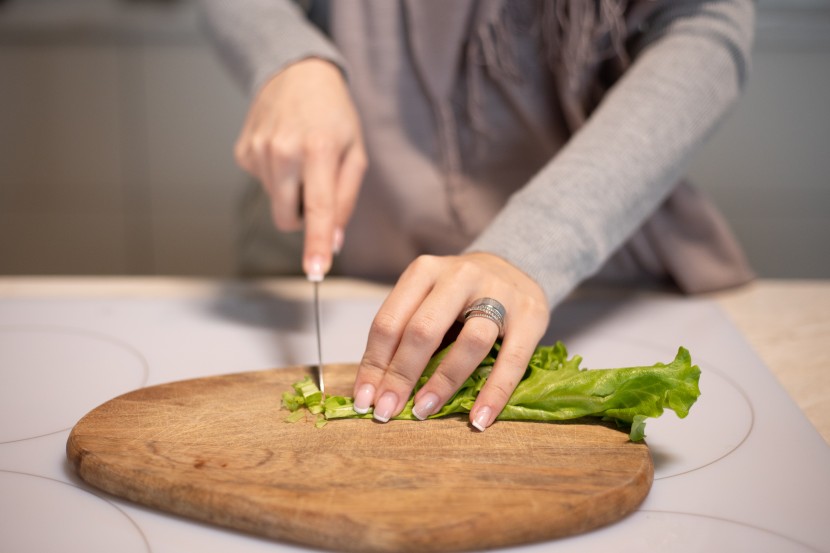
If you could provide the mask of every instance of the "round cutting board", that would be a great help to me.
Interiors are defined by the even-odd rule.
[[[647,445],[630,443],[627,433],[598,422],[556,423],[498,422],[483,432],[474,431],[465,417],[417,421],[336,420],[316,429],[313,416],[295,423],[284,422],[288,412],[280,408],[281,393],[311,371],[303,367],[201,378],[144,388],[115,398],[87,414],[70,432],[66,454],[82,479],[95,487],[145,505],[192,518],[272,538],[333,550],[369,552],[450,551],[489,548],[542,541],[582,532],[618,520],[636,508],[646,496],[653,480],[653,466]],[[356,365],[326,366],[327,389],[334,394],[350,394]]]

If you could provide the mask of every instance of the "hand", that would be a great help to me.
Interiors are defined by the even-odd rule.
[[[335,65],[321,59],[309,58],[290,65],[270,80],[262,89],[253,102],[235,147],[235,157],[241,167],[259,180],[270,197],[273,220],[280,231],[298,231],[305,223],[303,267],[310,279],[319,280],[330,269],[333,252],[342,247],[343,231],[351,215],[367,163],[359,120],[341,73]]]
[[[524,273],[503,259],[488,253],[473,253],[455,257],[420,256],[406,269],[374,319],[354,387],[355,411],[365,413],[374,404],[374,419],[385,422],[401,412],[423,370],[452,324],[469,304],[482,297],[491,297],[502,303],[506,310],[503,341],[495,365],[470,414],[471,423],[480,430],[486,429],[500,413],[524,374],[530,358],[547,327],[549,314],[545,296],[538,284]],[[486,318],[472,317],[465,323],[453,347],[428,381],[416,394],[413,413],[422,420],[440,409],[488,354],[499,333],[498,324]]]

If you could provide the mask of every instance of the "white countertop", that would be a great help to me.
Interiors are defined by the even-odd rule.
[[[510,549],[521,552],[634,550],[689,551],[830,551],[830,530],[825,521],[830,508],[830,449],[827,444],[828,359],[820,344],[828,334],[830,287],[826,282],[759,282],[745,288],[704,298],[686,298],[670,294],[605,291],[581,291],[556,310],[546,341],[561,339],[592,368],[669,361],[680,344],[688,347],[702,370],[702,396],[687,419],[679,420],[670,413],[647,424],[648,441],[655,463],[655,484],[640,510],[618,523],[578,537]],[[1,277],[0,286],[0,416],[0,531],[5,551],[77,550],[90,551],[301,551],[298,547],[248,536],[153,511],[91,489],[77,479],[65,461],[64,446],[70,427],[86,412],[114,396],[137,387],[186,378],[307,363],[315,359],[308,284],[301,280],[274,280],[244,283],[197,279],[49,278]],[[325,360],[356,361],[361,354],[369,324],[388,288],[366,283],[331,279],[322,286]],[[805,415],[824,433],[824,441]]]
[[[830,443],[830,351],[826,346],[826,339],[830,334],[830,280],[761,279],[746,286],[709,295],[710,299],[718,304],[827,442]],[[64,298],[107,297],[119,298],[140,297],[203,297],[213,295],[223,290],[249,291],[253,288],[266,290],[281,297],[305,299],[308,292],[306,284],[302,279],[279,279],[244,282],[182,277],[21,277],[0,277],[0,299],[17,297]],[[388,292],[389,286],[348,279],[327,280],[325,292],[330,298],[383,298]]]

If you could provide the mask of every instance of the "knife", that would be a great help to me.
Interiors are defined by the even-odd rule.
[[[310,274],[306,276],[313,286],[313,304],[315,325],[318,363],[317,366],[317,383],[319,389],[325,399],[324,374],[322,357],[321,334],[321,313],[319,295],[319,284],[323,279],[323,275],[312,275]],[[304,194],[303,185],[301,181],[298,209],[298,214],[301,219],[305,216],[304,201],[303,202]]]
[[[317,375],[318,387],[325,397],[324,372],[322,357],[321,336],[321,312],[319,294],[319,286],[320,280],[313,280],[313,303],[316,334],[317,352],[318,361],[317,368]]]

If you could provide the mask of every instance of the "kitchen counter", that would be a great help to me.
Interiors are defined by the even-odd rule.
[[[823,343],[830,332],[830,283],[819,281],[759,281],[743,288],[701,297],[685,297],[659,291],[583,288],[557,308],[543,343],[561,339],[587,368],[634,366],[668,361],[682,344],[700,367],[700,396],[688,418],[680,419],[670,412],[648,422],[646,433],[654,468],[654,482],[640,508],[618,522],[575,537],[499,549],[507,553],[537,553],[566,550],[576,553],[659,549],[671,553],[726,551],[829,553],[830,467],[830,382]],[[91,553],[113,551],[159,553],[182,551],[301,552],[309,549],[202,524],[105,494],[80,480],[66,459],[65,447],[71,427],[90,410],[116,396],[145,386],[232,373],[314,364],[316,356],[310,285],[303,279],[273,279],[243,282],[193,278],[0,277],[0,484],[0,542],[4,551],[82,550]],[[323,315],[323,359],[327,362],[355,362],[362,356],[368,326],[390,288],[361,281],[328,279],[320,289]],[[161,441],[175,449],[180,441]]]
[[[710,295],[722,308],[826,441],[830,445],[830,351],[827,347],[827,339],[830,334],[830,281],[808,280],[759,280],[745,287]]]
[[[830,332],[830,281],[816,280],[776,280],[762,279],[743,287],[709,295],[726,313],[826,441],[830,445],[830,351],[825,345]],[[307,284],[301,279],[273,279],[250,283],[179,277],[0,277],[0,298],[31,297],[181,297],[204,296],[229,287],[241,290],[252,287],[264,288],[282,296],[298,299],[307,298]],[[330,279],[325,286],[327,296],[333,298],[382,298],[388,293],[389,287],[367,282],[344,279]]]

